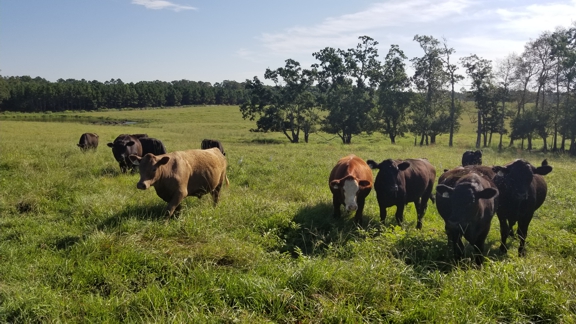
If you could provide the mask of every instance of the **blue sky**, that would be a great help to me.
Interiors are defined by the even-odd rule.
[[[230,1],[174,0],[1,0],[0,5],[0,74],[6,76],[39,76],[51,81],[71,78],[103,81],[120,78],[125,82],[161,80],[170,81],[183,79],[215,83],[225,80],[245,81],[256,76],[262,79],[266,68],[275,69],[284,65],[284,61],[289,58],[299,61],[306,68],[316,61],[311,54],[325,47],[347,49],[356,46],[359,36],[367,35],[378,41],[379,56],[385,56],[391,44],[398,44],[410,59],[423,54],[413,38],[416,34],[433,36],[439,39],[446,38],[448,45],[456,50],[456,57],[474,54],[493,60],[502,59],[512,52],[520,53],[527,41],[537,38],[542,32],[571,26],[576,19],[576,0],[391,0],[383,1],[353,0]]]

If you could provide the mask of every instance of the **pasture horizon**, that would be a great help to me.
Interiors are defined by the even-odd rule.
[[[484,165],[501,165],[521,157],[538,166],[545,158],[554,169],[546,178],[549,195],[530,225],[526,258],[517,257],[518,240],[511,240],[508,255],[499,254],[499,225],[495,216],[487,241],[487,259],[482,269],[474,269],[468,242],[465,260],[456,264],[447,245],[444,224],[434,204],[429,204],[421,231],[415,230],[416,212],[411,203],[404,212],[405,224],[397,226],[391,207],[385,224],[381,224],[374,190],[367,199],[362,227],[353,225],[353,214],[344,213],[341,219],[333,220],[328,175],[338,158],[353,153],[365,160],[426,157],[436,168],[437,179],[443,169],[459,165],[463,151],[474,148],[475,134],[470,120],[464,120],[451,148],[447,147],[448,135],[438,136],[436,146],[414,146],[414,137],[398,138],[395,146],[380,133],[355,135],[351,144],[342,144],[339,138],[326,133],[311,134],[309,143],[290,144],[282,133],[253,133],[254,122],[243,120],[237,105],[137,110],[116,110],[65,114],[138,121],[130,125],[11,121],[12,112],[0,118],[0,277],[0,320],[7,322],[103,322],[183,322],[188,321],[239,322],[408,322],[412,321],[449,322],[576,322],[575,262],[576,218],[573,202],[576,197],[574,158],[566,155],[506,148],[498,153],[496,137],[491,147],[482,148]],[[137,174],[121,174],[107,143],[122,133],[144,133],[163,141],[168,151],[196,149],[204,137],[221,140],[227,155],[230,186],[223,188],[219,205],[213,208],[210,196],[185,198],[180,216],[165,221],[162,212],[166,204],[152,190],[136,190]],[[76,143],[83,132],[95,132],[101,137],[97,152],[81,153]]]

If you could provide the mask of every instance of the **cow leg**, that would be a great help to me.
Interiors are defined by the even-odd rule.
[[[119,166],[121,170],[122,173],[126,173],[127,171],[127,166],[125,162],[123,161],[121,162],[119,162]]]
[[[507,253],[508,248],[507,247],[507,240],[509,233],[509,227],[508,222],[505,216],[500,216],[498,215],[499,222],[500,224],[501,244],[499,248],[502,253]]]
[[[381,223],[384,224],[385,224],[385,220],[387,216],[387,213],[385,205],[384,200],[382,197],[377,195],[378,205],[379,203],[380,215]]]
[[[464,246],[461,239],[462,235],[460,233],[456,232],[452,232],[448,234],[449,243],[450,241],[452,244],[454,256],[455,260],[460,260],[462,257],[464,249]]]
[[[363,224],[362,223],[362,219],[363,211],[365,203],[365,197],[357,197],[357,201],[358,209],[356,210],[355,217],[355,223],[359,225]]]
[[[167,218],[169,218],[174,214],[175,210],[180,208],[180,204],[182,201],[187,195],[187,193],[177,192],[172,198],[168,204],[166,208],[167,214]]]
[[[512,228],[516,225],[516,221],[510,221],[509,224],[509,237],[514,238],[515,236],[514,229]]]
[[[340,209],[340,204],[341,206],[340,200],[337,196],[333,194],[333,217],[336,218],[340,218],[341,214]]]
[[[520,240],[520,244],[518,250],[519,256],[523,257],[524,256],[526,255],[525,246],[525,242],[528,232],[528,227],[533,215],[527,215],[527,217],[523,218],[521,218],[518,222],[518,226],[517,233]]]
[[[402,225],[403,221],[403,216],[405,205],[402,203],[401,203],[397,205],[397,207],[396,214],[395,214],[398,225]]]
[[[417,201],[414,202],[416,208],[417,214],[417,221],[416,228],[418,229],[422,229],[422,220],[425,213],[426,207],[427,207],[423,197],[419,202]]]
[[[216,206],[219,200],[219,196],[222,185],[222,183],[216,186],[216,187],[211,193],[213,199],[214,205],[215,206]]]
[[[485,236],[482,236],[484,237],[478,239],[473,245],[474,249],[474,255],[475,263],[479,266],[481,266],[484,260],[484,255],[483,255],[485,240]]]

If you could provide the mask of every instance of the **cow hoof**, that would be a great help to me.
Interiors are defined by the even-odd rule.
[[[418,222],[416,226],[416,229],[421,230],[422,228],[422,222]]]

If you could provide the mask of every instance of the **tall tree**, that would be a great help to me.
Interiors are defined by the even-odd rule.
[[[328,111],[323,127],[324,131],[338,135],[344,144],[351,143],[352,136],[368,130],[366,125],[370,125],[369,114],[374,106],[374,86],[380,65],[377,59],[378,55],[376,46],[378,42],[367,36],[361,36],[357,47],[353,49],[343,50],[328,47],[312,54],[320,62],[312,65],[316,76],[320,93],[320,99],[323,109]]]
[[[443,58],[444,68],[448,76],[451,89],[450,117],[449,143],[449,147],[453,147],[453,139],[454,133],[457,129],[459,125],[457,119],[459,116],[456,105],[455,100],[455,84],[464,79],[464,76],[456,73],[458,69],[457,65],[450,62],[451,55],[455,53],[455,50],[452,48],[448,48],[447,41],[444,37],[443,42],[444,51],[443,49]]]

